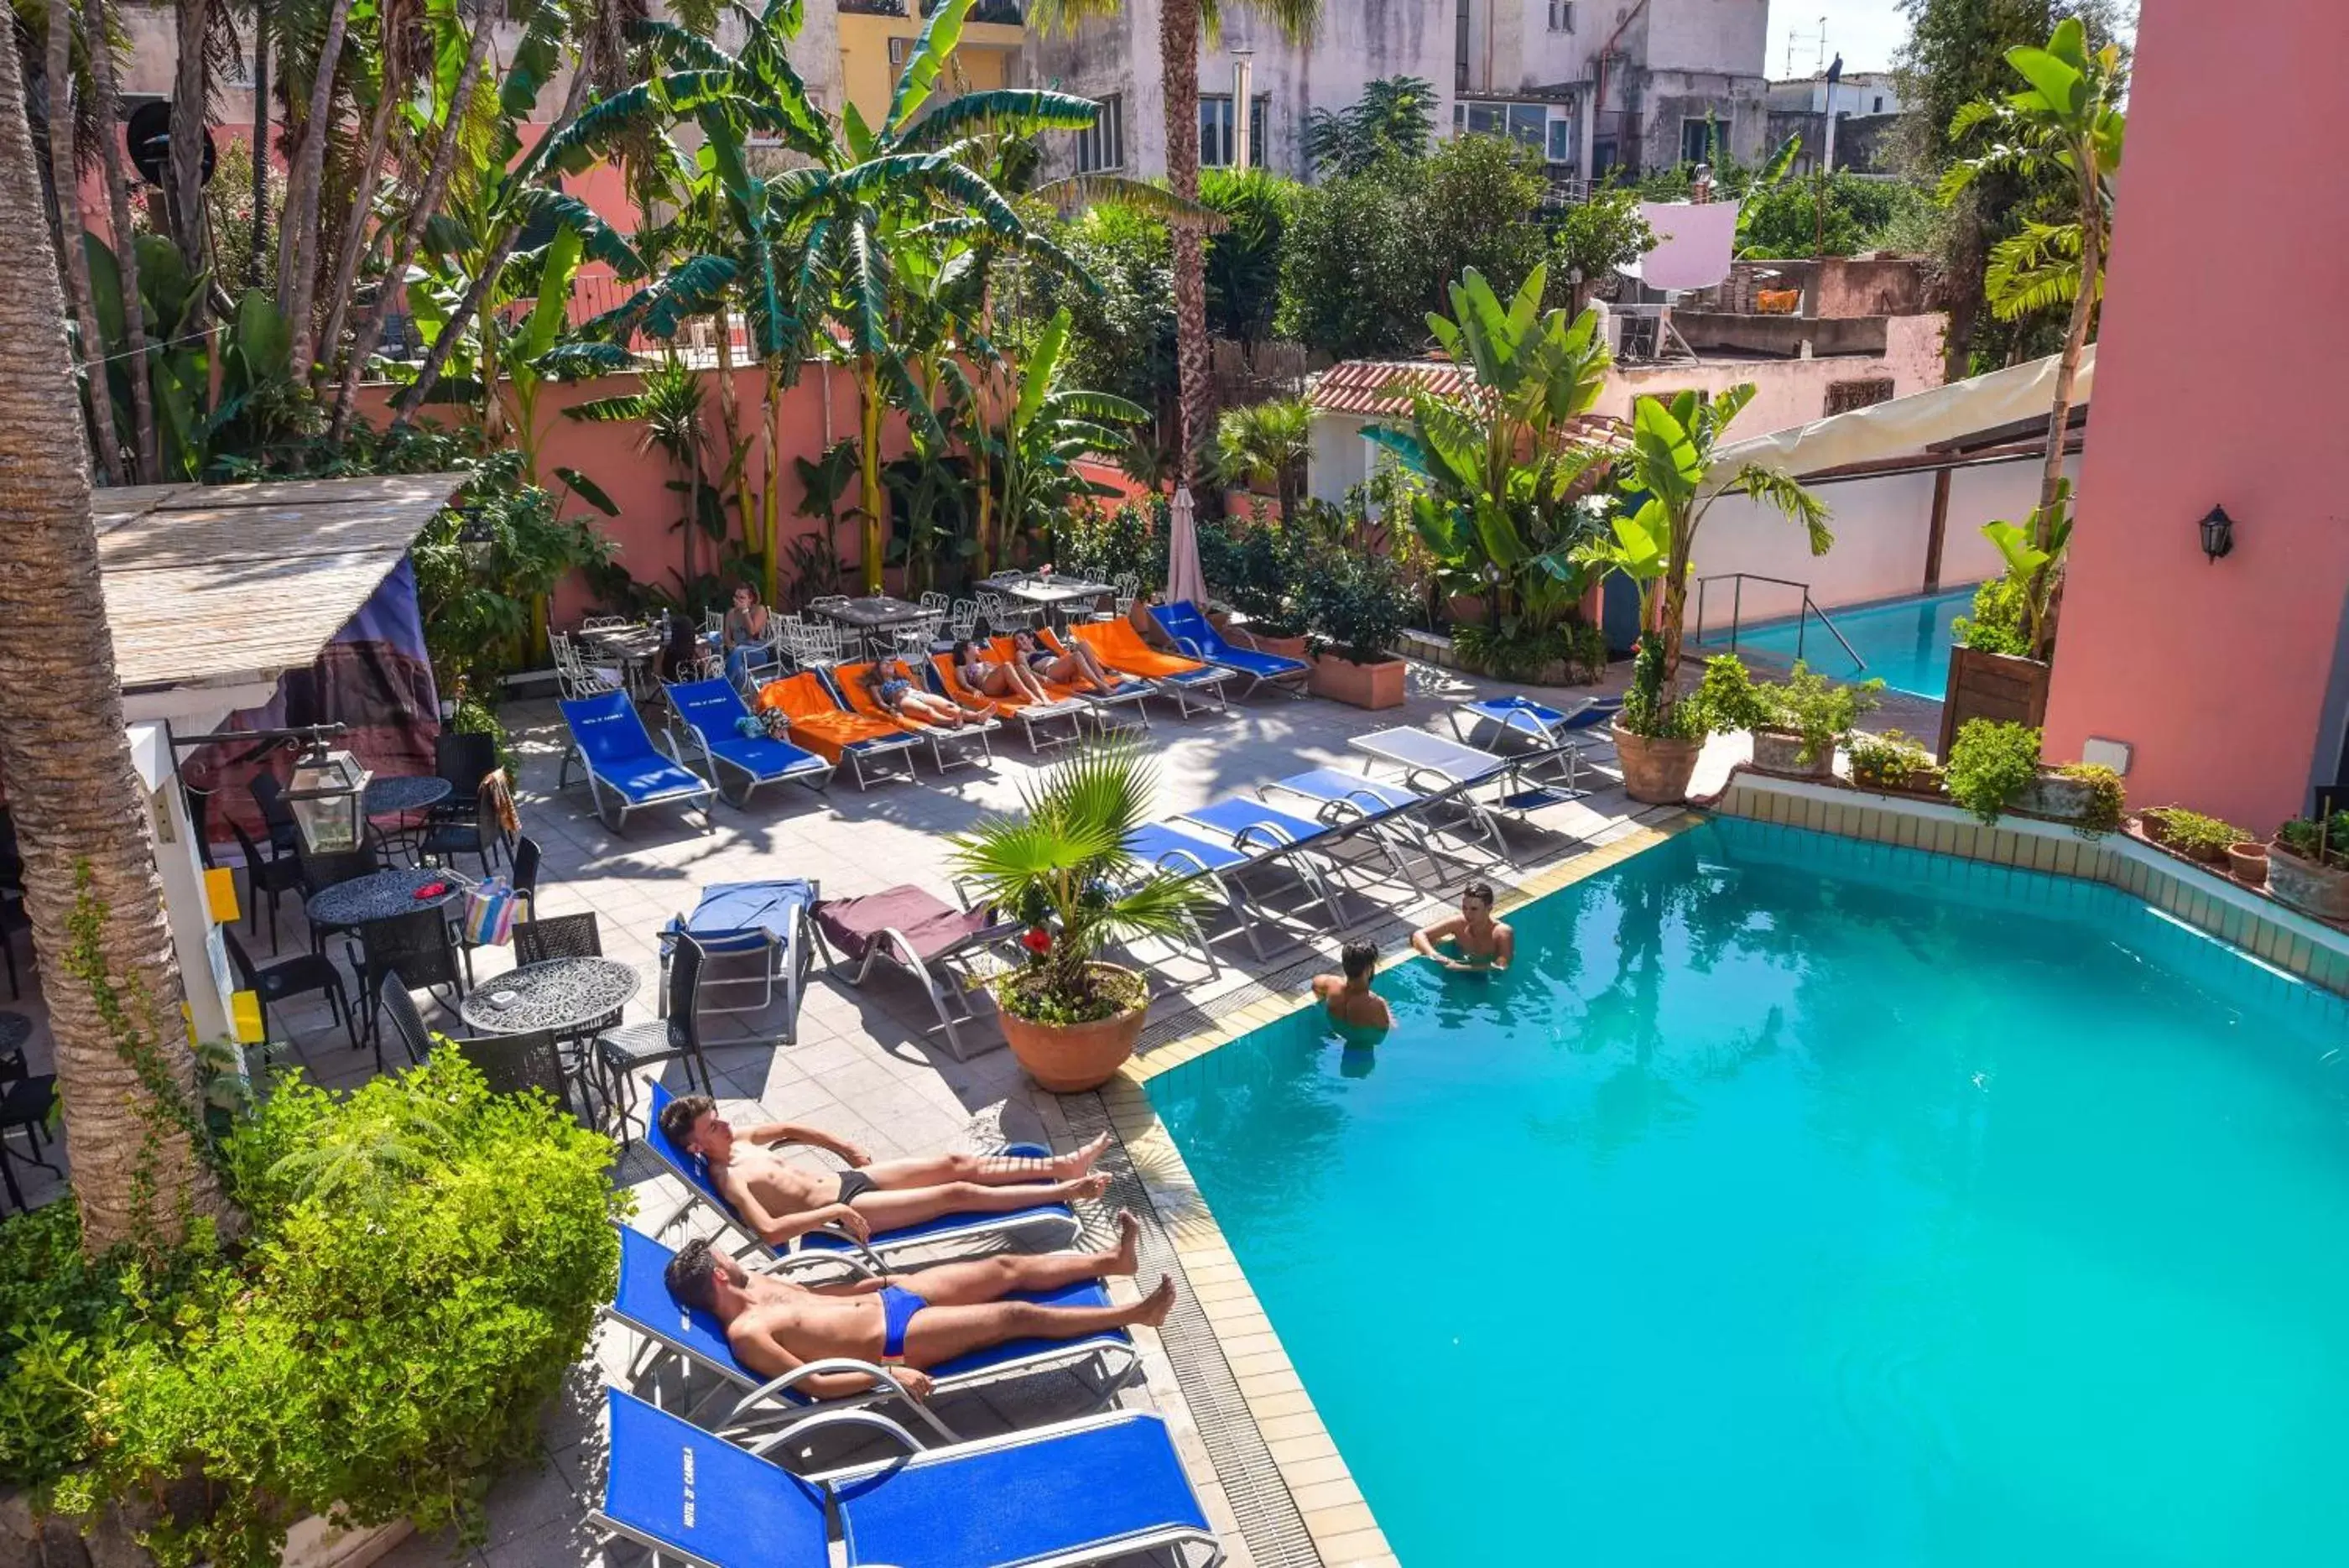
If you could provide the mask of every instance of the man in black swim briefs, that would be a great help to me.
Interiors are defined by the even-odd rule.
[[[1061,1304],[1031,1299],[1100,1278],[1134,1273],[1138,1223],[1129,1211],[1118,1216],[1119,1241],[1113,1249],[1093,1253],[1009,1254],[926,1269],[916,1274],[811,1287],[748,1268],[698,1237],[679,1251],[664,1276],[675,1300],[719,1317],[737,1359],[761,1377],[781,1377],[815,1360],[843,1357],[887,1366],[897,1384],[917,1399],[932,1389],[925,1369],[1014,1339],[1076,1339],[1138,1324],[1161,1324],[1173,1303],[1174,1283],[1164,1276],[1149,1294],[1129,1304]],[[864,1392],[875,1386],[868,1374],[841,1371],[806,1376],[793,1386],[812,1398],[838,1398]]]
[[[954,1213],[993,1213],[1101,1195],[1108,1179],[1091,1170],[1108,1141],[1107,1133],[1072,1153],[1043,1158],[950,1154],[876,1162],[861,1147],[812,1127],[777,1122],[736,1130],[719,1113],[709,1096],[693,1095],[674,1099],[662,1112],[659,1129],[675,1147],[705,1162],[711,1180],[741,1222],[771,1247],[818,1229],[833,1228],[863,1241],[874,1231],[895,1230]],[[836,1173],[790,1164],[771,1146],[793,1143],[830,1151],[851,1168]]]

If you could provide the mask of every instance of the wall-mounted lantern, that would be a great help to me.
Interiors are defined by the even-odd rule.
[[[2215,506],[2199,524],[2202,551],[2208,559],[2214,564],[2232,552],[2234,523],[2222,506]]]

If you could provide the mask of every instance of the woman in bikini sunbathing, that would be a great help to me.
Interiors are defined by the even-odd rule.
[[[960,680],[968,690],[990,697],[1037,703],[1050,701],[1034,674],[1019,660],[997,660],[987,658],[979,646],[966,639],[955,643],[951,660]]]
[[[876,660],[863,675],[863,685],[885,711],[920,722],[958,729],[968,723],[983,722],[985,715],[975,713],[948,700],[926,691],[915,684],[901,659]]]
[[[1089,685],[1101,695],[1112,695],[1119,679],[1105,669],[1089,645],[1071,636],[1063,645],[1069,651],[1058,654],[1042,646],[1031,632],[1021,631],[1015,634],[1015,647],[1024,663],[1045,680],[1072,687]]]

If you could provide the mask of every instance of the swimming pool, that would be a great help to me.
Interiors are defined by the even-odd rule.
[[[2339,1563],[2349,1556],[2349,1491],[2338,1485],[2340,1413],[2349,1407],[2349,1009],[2105,887],[1725,818],[1701,825],[1518,913],[1518,970],[1495,979],[1445,975],[1414,961],[1381,975],[1401,1027],[1376,1051],[1342,1052],[1302,1012],[1155,1077],[1148,1090],[1399,1557],[1413,1568],[1506,1563],[1855,1564]]]
[[[1970,610],[1974,587],[1940,594],[1825,612],[1867,666],[1863,672],[1814,616],[1799,632],[1796,619],[1787,618],[1742,625],[1736,633],[1736,650],[1791,665],[1799,651],[1810,667],[1839,679],[1883,678],[1889,689],[1938,701],[1946,695],[1953,621]],[[1708,653],[1729,650],[1730,632],[1725,596],[1709,607],[1703,638],[1693,645]]]

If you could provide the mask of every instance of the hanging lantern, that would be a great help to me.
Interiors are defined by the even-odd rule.
[[[295,765],[291,788],[286,793],[305,852],[315,855],[348,853],[363,846],[366,829],[364,794],[371,774],[349,753],[314,743]]]
[[[2208,559],[2214,564],[2232,552],[2234,523],[2222,506],[2215,506],[2199,524],[2202,549]]]

